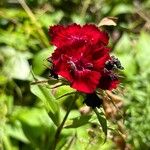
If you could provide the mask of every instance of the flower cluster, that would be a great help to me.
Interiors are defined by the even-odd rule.
[[[95,25],[89,24],[82,26],[75,24],[70,25],[66,26],[59,25],[53,26],[49,28],[49,34],[51,38],[51,44],[56,47],[55,51],[49,59],[52,63],[52,67],[51,71],[55,77],[61,76],[65,78],[69,82],[71,87],[81,92],[89,94],[93,93],[97,88],[112,90],[112,89],[116,88],[119,82],[117,74],[115,72],[116,69],[123,69],[118,59],[110,56],[109,51],[110,53],[110,48],[107,47],[109,39],[108,34],[102,31],[97,27]]]

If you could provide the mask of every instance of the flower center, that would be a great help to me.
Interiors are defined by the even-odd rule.
[[[73,61],[71,60],[66,63],[68,63],[70,67],[70,71],[83,71],[89,69],[87,70],[91,70],[93,68],[93,64],[91,63],[84,63],[80,60],[77,60]]]

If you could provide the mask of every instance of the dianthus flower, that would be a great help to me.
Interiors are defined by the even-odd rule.
[[[81,92],[88,93],[92,93],[97,89],[95,88],[100,88],[106,90],[106,89],[110,90],[117,87],[119,81],[117,77],[113,72],[115,65],[118,69],[117,63],[120,61],[117,62],[118,59],[112,58],[109,54],[110,48],[107,47],[109,39],[108,34],[102,31],[97,27],[95,25],[89,24],[82,26],[75,24],[70,25],[66,26],[59,25],[53,26],[49,28],[49,34],[51,38],[51,44],[55,46],[56,48],[54,52],[51,57],[50,56],[48,60],[52,62],[52,66],[51,70],[55,76],[59,75],[65,78],[69,82],[71,87]]]

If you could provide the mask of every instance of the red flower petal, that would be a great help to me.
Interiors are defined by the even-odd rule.
[[[63,58],[58,59],[60,60],[53,61],[55,62],[54,65],[55,63],[54,67],[55,65],[55,70],[56,74],[60,75],[65,78],[69,81],[72,82],[73,78],[72,80],[72,76],[70,72],[70,67],[68,63],[69,58],[67,56],[63,56]]]
[[[109,50],[109,48],[104,47],[103,46],[100,50],[95,52],[93,56],[93,61],[94,59],[93,64],[93,65],[95,69],[100,71],[101,70],[104,68],[105,64],[106,61],[110,59]]]
[[[61,47],[65,45],[69,45],[71,44],[78,39],[79,36],[80,38],[80,29],[81,29],[80,25],[74,24],[68,26],[67,27],[59,25],[55,26],[49,28],[49,34],[51,38],[51,43],[57,47]]]
[[[71,84],[71,88],[72,87],[78,90],[79,91],[87,93],[92,93],[96,88],[99,82],[100,77],[100,73],[95,71],[86,70],[82,71],[75,70],[74,72],[71,72],[70,68],[68,67],[67,58],[66,56],[63,60],[59,60],[55,66],[55,69],[56,73],[67,79]]]
[[[81,46],[80,42],[77,42],[73,44],[68,46],[64,46],[61,48],[59,48],[55,49],[54,53],[52,54],[51,58],[54,64],[55,64],[65,55],[73,59],[73,60],[77,60],[80,59],[85,52],[88,51],[92,50],[93,49],[89,49],[88,46],[87,46],[83,44]]]
[[[67,26],[67,27],[59,25],[58,26],[54,26],[49,28],[49,34],[51,37],[51,43],[57,47],[61,47],[65,45],[70,45],[75,42],[78,41],[82,42],[86,44],[86,43],[91,44],[104,43],[102,44],[107,45],[108,43],[109,37],[108,39],[108,34],[104,32],[99,30],[95,25],[84,25],[82,28],[81,26],[76,24],[74,24]]]
[[[86,93],[93,93],[97,86],[100,78],[100,73],[95,71],[85,71],[81,72],[77,72],[75,75],[73,82],[71,83],[71,87],[77,89],[79,91]]]
[[[110,55],[109,54],[110,48],[105,47],[101,45],[100,46],[96,45],[97,46],[91,46],[89,45],[87,49],[83,55],[83,59],[89,60],[87,61],[90,62],[94,65],[93,66],[94,70],[100,71],[104,69],[105,63],[106,61],[110,59]]]
[[[64,30],[64,26],[60,25],[56,25],[54,26],[50,26],[49,31],[49,35],[53,38],[55,36],[60,32]]]
[[[110,75],[108,74],[103,75],[100,79],[99,86],[98,87],[104,90],[111,90],[117,88],[117,87],[120,82],[117,78],[115,79],[111,79]]]
[[[92,24],[87,24],[83,26],[82,30],[82,34],[87,36],[90,42],[91,39],[93,44],[93,42],[96,43],[103,43],[105,45],[109,44],[108,43],[109,38],[107,33],[105,32],[100,30],[99,28]]]

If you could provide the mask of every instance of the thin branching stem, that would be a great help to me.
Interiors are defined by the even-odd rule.
[[[74,98],[70,104],[66,113],[61,123],[58,127],[56,131],[56,133],[54,139],[54,143],[52,147],[52,150],[55,150],[57,145],[59,141],[60,135],[62,131],[64,125],[68,117],[73,105],[74,105],[75,102],[77,98],[77,93],[76,93]]]

